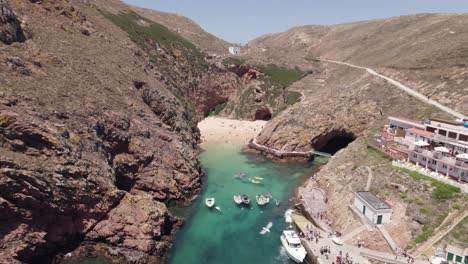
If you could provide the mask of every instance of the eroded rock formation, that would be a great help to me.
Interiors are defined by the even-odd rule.
[[[0,0],[0,42],[2,42],[9,45],[15,42],[23,42],[27,39],[26,35],[21,26],[21,23],[16,16],[8,0]]]

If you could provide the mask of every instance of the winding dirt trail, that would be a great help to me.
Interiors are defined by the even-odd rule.
[[[359,69],[365,70],[369,73],[385,80],[392,84],[401,90],[415,97],[425,103],[430,104],[442,110],[443,111],[460,119],[468,118],[464,115],[454,110],[435,101],[409,87],[395,80],[383,75],[378,73],[372,69],[360,66],[355,65],[348,63],[334,60],[324,59],[319,58],[318,61],[333,63],[347,66]]]

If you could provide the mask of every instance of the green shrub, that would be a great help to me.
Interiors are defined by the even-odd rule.
[[[298,92],[294,91],[288,91],[287,94],[286,104],[288,105],[292,105],[300,101],[302,94]]]
[[[384,159],[390,161],[392,160],[391,157],[390,157],[384,153],[382,151],[375,148],[369,145],[368,144],[367,149],[372,155],[373,155],[379,158]]]
[[[280,84],[285,88],[287,87],[294,82],[304,77],[304,72],[303,72],[297,68],[291,69],[283,66],[279,66],[274,64],[269,64],[265,66],[264,65],[258,66],[261,72],[267,75],[271,78],[273,82]]]
[[[415,179],[429,181],[434,188],[435,186],[435,188],[432,192],[431,196],[436,199],[450,199],[454,197],[454,195],[461,192],[460,188],[450,185],[432,178],[424,175],[417,172],[406,169],[400,169]]]
[[[451,206],[453,207],[452,208],[456,210],[457,210],[461,209],[461,205],[459,204],[455,204]]]
[[[420,212],[424,214],[428,214],[429,212],[429,210],[425,208],[421,208],[420,211]]]
[[[417,244],[421,243],[425,241],[432,235],[433,231],[428,225],[424,225],[423,228],[423,232],[415,238],[414,242]]]
[[[218,104],[213,111],[210,112],[210,115],[218,115],[221,111],[225,109],[227,105],[227,102],[223,102],[225,103]]]
[[[116,14],[114,14],[101,10],[100,13],[106,18],[123,30],[128,33],[130,39],[144,50],[150,53],[150,57],[155,56],[155,52],[157,49],[156,44],[170,52],[174,51],[176,49],[181,51],[186,56],[187,62],[195,66],[206,68],[208,65],[205,59],[205,54],[202,52],[192,43],[178,34],[172,31],[165,26],[140,16],[133,12],[123,12]],[[141,23],[141,22],[146,23],[146,25]]]
[[[228,66],[232,64],[239,66],[244,64],[245,62],[245,60],[240,58],[235,58],[229,57],[225,59],[222,62],[223,65]]]

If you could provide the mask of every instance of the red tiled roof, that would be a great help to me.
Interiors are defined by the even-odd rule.
[[[428,136],[433,136],[434,134],[434,133],[423,130],[416,128],[410,128],[408,129],[407,130],[407,131],[420,135],[430,137]]]

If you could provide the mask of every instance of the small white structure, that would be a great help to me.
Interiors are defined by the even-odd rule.
[[[449,263],[464,264],[468,263],[468,248],[463,248],[451,245],[447,245],[446,249],[447,255],[447,259]]]
[[[241,50],[240,47],[235,47],[231,46],[230,48],[229,46],[229,53],[233,55],[239,55],[241,54]]]
[[[390,205],[385,201],[374,194],[370,192],[354,192],[354,205],[367,219],[371,224],[375,225],[379,225],[384,224],[390,222],[392,213],[392,209]]]

